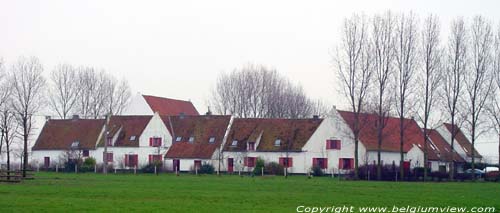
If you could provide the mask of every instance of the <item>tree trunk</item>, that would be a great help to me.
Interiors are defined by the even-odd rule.
[[[456,136],[455,129],[454,116],[452,116],[451,121],[452,119],[451,123],[452,127],[451,128],[451,144],[450,142],[451,150],[451,156],[452,154],[450,165],[450,172],[449,177],[450,175],[450,180],[454,180],[455,165],[454,160],[454,152],[455,154],[454,146],[455,134]]]
[[[26,177],[26,173],[28,161],[28,132],[27,115],[24,119],[23,117],[23,125],[24,147],[23,164],[23,170],[22,175],[23,173],[23,178]]]
[[[499,145],[498,149],[499,157],[498,162],[499,164],[498,164],[500,168],[500,134],[499,135]],[[500,128],[499,129],[500,131]]]
[[[427,130],[427,121],[424,121],[424,177],[423,181],[426,181],[427,177],[428,163],[428,134],[429,134]]]
[[[475,169],[475,154],[474,150],[475,138],[475,122],[473,119],[472,138],[472,143],[470,148],[471,154],[471,168],[472,172],[471,172],[473,181],[474,180],[476,180],[476,176],[474,171]]]
[[[403,148],[404,144],[404,122],[403,111],[401,111],[400,120],[400,166],[399,164],[400,170],[400,179],[403,180],[404,178],[404,152]],[[403,110],[403,107],[400,108]],[[402,105],[403,106],[403,103]]]

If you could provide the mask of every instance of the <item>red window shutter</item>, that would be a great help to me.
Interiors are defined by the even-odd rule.
[[[128,154],[125,154],[125,166],[129,166],[129,158]]]
[[[291,158],[288,158],[288,167],[293,167],[293,158],[289,157]]]
[[[331,145],[330,140],[326,140],[326,149],[331,149]]]
[[[353,169],[354,167],[354,159],[350,159],[350,169]]]
[[[280,157],[279,160],[279,164],[283,166],[285,166],[284,163],[284,158]]]
[[[162,146],[162,138],[158,138],[159,143],[158,146]]]
[[[328,158],[323,158],[324,164],[324,168],[322,169],[327,169],[328,167]]]
[[[337,140],[337,149],[339,149],[340,151],[341,147],[341,141],[339,140]]]
[[[248,166],[248,157],[245,157],[244,160],[244,166]]]
[[[138,155],[136,155],[138,154],[134,155],[134,166],[138,166]]]
[[[313,158],[313,167],[317,166],[317,158]]]
[[[153,138],[151,138],[153,137],[149,138],[149,146],[153,146]]]
[[[152,158],[153,156],[152,155],[148,155],[148,161],[150,164],[153,163]]]
[[[109,155],[109,162],[113,162],[113,153],[109,153],[108,157]]]

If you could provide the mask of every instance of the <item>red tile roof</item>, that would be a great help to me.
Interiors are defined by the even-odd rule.
[[[154,112],[158,112],[161,115],[175,116],[180,115],[182,112],[186,115],[199,115],[199,113],[198,112],[194,106],[190,101],[186,101],[166,98],[146,95],[143,95],[144,99]]]
[[[442,161],[451,161],[452,152],[451,151],[451,147],[437,130],[427,130],[429,135],[429,137],[432,142],[429,146],[428,158],[429,160]],[[457,162],[465,162],[465,161],[459,154],[455,152],[453,155],[454,157],[454,161]],[[434,147],[431,146],[434,145]],[[422,149],[423,151],[423,146]]]
[[[79,145],[78,149],[95,149],[98,138],[104,126],[104,119],[68,119],[66,120],[48,120],[45,124],[32,150],[69,150],[73,142],[79,141]]]
[[[457,135],[456,133],[455,139],[464,150],[465,151],[467,156],[470,157],[472,156],[471,148],[472,144],[471,143],[458,126],[455,125],[455,130],[457,130]],[[452,131],[452,125],[448,123],[444,123],[444,124],[446,128],[450,133],[451,135]],[[479,158],[483,158],[482,157],[476,149],[474,149],[475,157]]]
[[[261,140],[256,148],[255,146],[256,151],[301,151],[303,147],[319,126],[322,123],[323,119],[274,119],[252,118],[237,118],[239,119],[234,119],[230,133],[224,148],[225,151],[245,151],[247,142],[257,142],[258,137],[262,134]],[[275,146],[275,140],[280,138],[282,146]],[[232,146],[232,140],[237,140],[237,146]],[[288,143],[290,143],[290,147],[286,148]]]
[[[111,116],[109,123],[109,135],[112,137],[116,135],[121,128],[119,135],[116,140],[114,146],[121,147],[139,147],[139,138],[149,122],[153,116]],[[130,136],[135,136],[135,140],[131,140]],[[99,146],[103,146],[102,140]]]
[[[377,127],[376,127],[378,116],[374,114],[362,113],[360,117],[361,122],[360,141],[365,146],[368,151],[376,151],[378,148],[377,131]],[[383,131],[381,150],[389,152],[400,152],[400,122],[399,118],[393,117],[388,117],[386,121],[386,125]],[[422,131],[416,122],[412,119],[404,119],[404,127],[405,134],[403,148],[403,152],[408,152],[414,145],[423,144],[423,135]],[[339,113],[352,130],[354,126],[355,113],[351,112],[338,110]]]
[[[230,121],[231,116],[210,115],[205,115],[201,116],[162,116],[162,119],[167,127],[168,130],[173,137],[173,144],[166,153],[166,158],[183,158],[206,159],[210,159],[218,147],[220,147],[225,133]],[[216,138],[213,144],[208,141],[212,137]],[[175,141],[177,137],[183,137],[180,142]],[[188,141],[190,137],[194,137],[194,141],[190,142]]]

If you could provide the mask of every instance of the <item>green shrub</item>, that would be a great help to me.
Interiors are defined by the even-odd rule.
[[[269,162],[271,163],[266,164],[264,168],[264,172],[267,174],[274,175],[283,175],[284,173],[284,167],[278,163],[274,162]]]
[[[313,176],[322,176],[324,175],[323,170],[322,168],[318,166],[315,166],[312,168]]]
[[[93,172],[95,170],[96,160],[94,158],[90,157],[88,158],[86,158],[83,163],[80,167],[80,171],[83,172]]]
[[[256,160],[256,164],[254,168],[253,173],[255,175],[261,175],[262,171],[262,168],[266,167],[265,166],[265,161],[263,159],[259,158]]]
[[[144,173],[153,173],[155,172],[155,168],[156,166],[156,171],[159,172],[162,167],[162,163],[160,161],[156,161],[152,163],[150,163],[142,167],[141,170]]]
[[[213,174],[215,170],[213,166],[210,164],[204,163],[199,170],[199,173],[202,174]]]

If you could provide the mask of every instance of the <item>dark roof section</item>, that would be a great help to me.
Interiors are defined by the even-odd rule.
[[[157,112],[161,115],[174,116],[180,115],[182,112],[186,115],[200,115],[196,109],[193,104],[189,101],[178,100],[174,99],[160,97],[145,95],[143,95],[145,100],[152,110],[153,112]]]
[[[206,159],[210,159],[217,148],[221,146],[222,141],[231,119],[231,116],[211,115],[203,115],[201,116],[162,116],[162,119],[171,135],[173,136],[173,143],[166,154],[166,158],[183,158]],[[210,143],[209,140],[211,137],[215,137],[214,143]],[[180,142],[175,141],[177,137],[183,137]],[[195,139],[191,142],[188,141],[191,136]]]
[[[116,140],[114,146],[119,147],[139,147],[139,138],[149,122],[153,116],[111,116],[109,123],[109,136],[113,137],[117,134],[120,129],[123,129],[119,133],[119,135]],[[131,140],[130,136],[135,136],[135,140]],[[103,141],[100,141],[99,146],[103,146]]]
[[[471,143],[458,126],[455,125],[455,129],[457,130],[457,135],[456,133],[455,139],[465,151],[467,156],[470,157],[472,157],[471,147],[472,145]],[[452,134],[452,125],[448,123],[444,123],[445,126],[448,131]],[[474,149],[475,157],[479,158],[483,158],[482,157],[476,149]]]
[[[79,141],[78,149],[95,149],[98,138],[104,126],[105,119],[68,119],[64,120],[48,120],[45,124],[32,150],[70,150],[73,142]]]
[[[258,137],[262,134],[258,147],[255,147],[257,151],[301,151],[303,147],[307,142],[322,122],[324,119],[276,119],[254,118],[238,118],[233,121],[232,127],[224,148],[225,151],[246,151],[246,142],[257,142]],[[276,139],[281,139],[281,146],[275,146]],[[232,146],[232,140],[238,140],[237,146]],[[290,144],[288,149],[288,144]]]
[[[377,128],[377,123],[378,117],[376,114],[362,113],[360,115],[360,119],[362,127],[360,133],[360,140],[368,151],[375,151],[378,149]],[[383,130],[382,151],[395,152],[400,152],[400,119],[395,117],[388,117],[386,120],[386,125]],[[408,152],[414,145],[422,144],[423,136],[422,131],[416,122],[412,119],[404,119],[404,129],[405,133],[403,151]],[[352,130],[354,126],[355,113],[351,112],[338,110],[339,113]]]
[[[428,159],[430,160],[441,161],[451,161],[452,152],[451,151],[451,147],[437,130],[427,130],[430,138],[432,142],[432,144],[429,144],[428,151],[429,149],[428,155]],[[452,155],[454,156],[454,161],[457,162],[462,163],[466,161],[456,152]],[[433,144],[435,147],[432,147]],[[423,148],[422,146],[422,150],[424,150]]]

